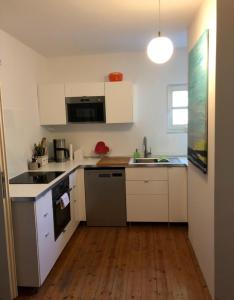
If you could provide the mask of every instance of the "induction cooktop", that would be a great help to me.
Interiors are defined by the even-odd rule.
[[[47,172],[26,172],[19,175],[9,180],[9,183],[12,184],[46,184],[52,181],[63,173],[65,172],[53,171],[49,171]]]

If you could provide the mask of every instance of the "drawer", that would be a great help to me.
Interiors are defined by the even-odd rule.
[[[50,190],[46,194],[36,201],[35,205],[36,213],[37,238],[38,249],[39,267],[39,273],[40,283],[42,283],[45,279],[52,268],[56,260],[55,249],[54,232],[53,215],[52,198],[52,194]]]
[[[127,195],[127,221],[138,222],[168,222],[168,196],[166,195]]]
[[[50,191],[46,193],[46,194],[36,201],[35,205],[36,207],[36,212],[37,228],[38,232],[44,234],[42,233],[46,233],[53,223],[53,212],[52,199],[52,195],[51,191]]]
[[[163,194],[167,195],[168,193],[168,181],[150,181],[147,180],[143,181],[126,181],[126,194],[129,195],[143,195],[152,194],[159,195]]]
[[[40,283],[42,284],[46,278],[53,266],[56,260],[55,246],[54,237],[53,226],[51,229],[44,232],[40,232],[38,235],[38,249],[39,267],[39,271]]]
[[[167,167],[159,167],[151,168],[138,167],[134,168],[126,168],[125,172],[126,176],[126,180],[168,180],[168,172]]]

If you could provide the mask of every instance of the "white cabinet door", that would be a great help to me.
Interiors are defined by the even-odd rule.
[[[52,268],[56,260],[55,244],[54,239],[53,211],[52,200],[52,192],[50,191],[46,193],[46,194],[36,201],[35,205],[36,215],[37,237],[38,247],[39,271],[40,283],[42,284]]]
[[[78,169],[77,172],[77,193],[78,205],[77,209],[78,209],[79,220],[82,221],[86,221],[86,214],[85,197],[85,190],[84,173],[84,169]]]
[[[128,82],[106,82],[105,85],[105,95],[106,117],[106,123],[132,123],[133,121],[133,88],[132,83]]]
[[[126,168],[126,191],[127,221],[148,222],[168,222],[168,177],[167,166],[162,168]]]
[[[174,167],[168,169],[169,181],[169,221],[172,222],[187,222],[187,169],[183,167]]]
[[[44,85],[40,85],[38,88],[38,100],[40,120],[40,124],[43,125],[61,125],[66,124],[66,118],[65,99],[64,84],[48,84]]]
[[[92,82],[90,83],[66,83],[65,86],[65,96],[68,97],[74,97],[93,96],[104,96],[104,82]]]
[[[77,171],[72,172],[69,177],[70,183],[70,188],[72,189],[70,195],[70,196],[72,200],[73,204],[72,208],[73,212],[74,224],[76,228],[79,222],[79,215],[78,196],[77,177]]]
[[[131,222],[168,222],[168,196],[166,195],[152,195],[146,194],[148,195],[127,195],[127,221]]]

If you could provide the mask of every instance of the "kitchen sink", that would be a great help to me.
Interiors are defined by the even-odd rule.
[[[155,158],[149,157],[151,158],[139,158],[131,159],[130,164],[155,164],[170,163],[170,160],[169,159],[164,157],[162,158],[158,157],[160,158]]]

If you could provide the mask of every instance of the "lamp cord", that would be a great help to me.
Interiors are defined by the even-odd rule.
[[[158,36],[161,36],[161,10],[160,12],[161,9],[161,5],[160,0],[158,0]]]

